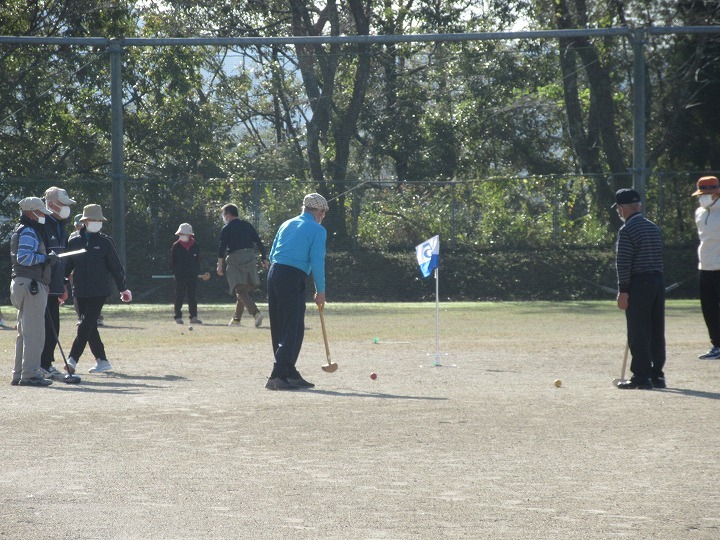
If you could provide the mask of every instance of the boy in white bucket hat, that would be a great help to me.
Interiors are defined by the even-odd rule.
[[[196,240],[192,227],[189,223],[181,223],[175,234],[179,238],[171,247],[169,255],[169,262],[175,280],[174,301],[174,318],[176,323],[184,324],[182,317],[182,307],[185,295],[187,295],[188,308],[191,324],[202,324],[202,321],[198,318],[196,293],[199,270],[200,255],[199,246]]]
[[[131,302],[132,292],[127,288],[124,269],[112,239],[100,231],[106,219],[103,215],[101,205],[91,204],[84,207],[81,221],[83,225],[78,235],[70,239],[67,250],[74,251],[85,248],[86,252],[70,258],[65,267],[65,277],[72,275],[73,294],[78,305],[81,320],[77,327],[77,334],[70,351],[67,371],[73,374],[84,350],[88,343],[96,361],[95,366],[89,369],[90,374],[111,370],[111,365],[106,356],[104,346],[98,331],[98,320],[107,297],[112,294],[110,279],[112,277],[123,302]]]

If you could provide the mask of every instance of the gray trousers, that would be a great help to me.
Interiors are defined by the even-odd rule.
[[[41,375],[40,369],[42,352],[45,338],[45,313],[48,296],[48,286],[38,283],[38,292],[33,295],[30,291],[31,278],[17,277],[11,281],[11,302],[18,311],[17,318],[17,331],[13,380],[27,379]]]

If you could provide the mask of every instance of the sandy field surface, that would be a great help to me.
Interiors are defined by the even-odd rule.
[[[201,306],[202,326],[175,325],[166,307],[110,306],[106,311],[107,327],[101,330],[114,371],[88,375],[93,359],[88,349],[77,367],[83,383],[42,389],[10,386],[15,331],[0,330],[3,376],[0,386],[0,539],[490,539],[720,539],[720,362],[696,359],[709,345],[697,302],[670,302],[667,315],[668,390],[620,391],[610,384],[621,372],[625,320],[612,303],[461,304],[441,306],[440,366],[435,366],[435,305],[327,305],[326,320],[332,358],[340,367],[333,375],[319,369],[326,360],[317,312],[309,305],[305,344],[297,367],[317,387],[311,390],[278,393],[263,388],[272,363],[269,326],[228,328],[229,306]],[[72,310],[63,308],[61,338],[67,354],[75,331]]]

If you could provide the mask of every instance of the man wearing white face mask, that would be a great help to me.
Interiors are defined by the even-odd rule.
[[[625,311],[628,343],[632,358],[630,369],[633,374],[632,379],[616,384],[619,389],[643,389],[666,388],[664,369],[666,358],[665,329],[665,295],[663,271],[663,249],[662,234],[658,226],[643,216],[640,194],[633,189],[621,189],[616,192],[616,202],[613,206],[624,224],[618,231],[616,250],[616,266],[618,281],[617,306]]]
[[[59,307],[68,297],[65,281],[63,259],[59,259],[52,269],[45,319],[45,342],[41,357],[42,376],[56,380],[65,380],[64,375],[53,366],[56,343],[56,331],[59,336],[60,327]],[[71,212],[70,206],[75,204],[74,200],[69,197],[66,190],[53,186],[46,190],[44,197],[47,208],[52,211],[52,215],[47,216],[44,226],[44,241],[47,250],[60,254],[65,251],[68,239],[66,228],[67,219]]]
[[[109,278],[113,279],[123,302],[131,302],[132,295],[126,284],[125,272],[111,237],[100,233],[105,220],[100,205],[91,204],[84,207],[81,221],[84,225],[77,236],[70,239],[67,251],[76,251],[84,248],[87,252],[69,258],[65,268],[65,277],[72,275],[73,293],[79,309],[81,320],[77,327],[77,334],[72,346],[68,360],[70,374],[74,373],[78,362],[88,343],[96,361],[95,366],[89,369],[90,374],[111,370],[111,365],[106,356],[104,346],[98,331],[98,319],[107,297],[112,294]]]
[[[184,324],[182,317],[182,306],[187,293],[188,310],[191,324],[202,324],[202,321],[198,318],[196,292],[199,269],[200,255],[199,245],[196,241],[192,226],[188,223],[181,223],[176,233],[178,239],[171,247],[169,255],[169,262],[175,280],[174,301],[174,319],[177,324]]]
[[[25,386],[46,386],[52,384],[51,380],[45,379],[42,375],[40,365],[40,357],[45,337],[44,315],[46,307],[52,265],[58,262],[57,255],[46,250],[43,240],[43,227],[45,216],[51,214],[39,197],[27,197],[19,202],[22,215],[11,237],[11,250],[12,278],[10,290],[12,304],[18,310],[14,368],[11,384]]]
[[[712,346],[708,352],[700,355],[699,359],[720,359],[720,204],[718,200],[720,196],[720,182],[716,176],[703,176],[697,182],[697,190],[691,195],[698,196],[699,207],[695,210],[695,219],[700,242],[698,249],[699,269],[699,292],[702,312]]]

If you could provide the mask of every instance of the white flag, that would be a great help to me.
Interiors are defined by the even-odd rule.
[[[416,246],[416,254],[418,263],[422,273],[425,278],[431,275],[434,269],[439,266],[439,235],[437,235]]]

